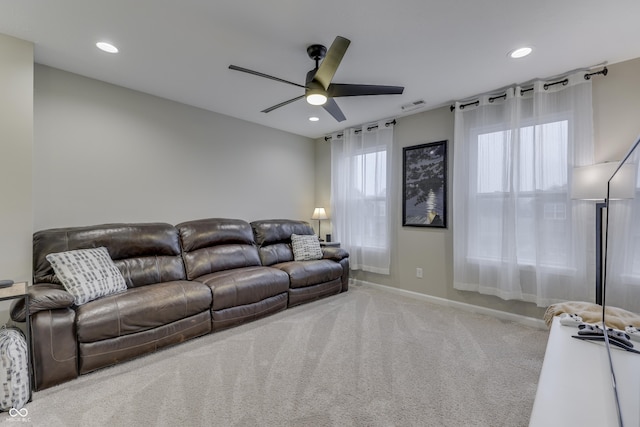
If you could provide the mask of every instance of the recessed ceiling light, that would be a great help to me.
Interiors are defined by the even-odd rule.
[[[309,117],[309,121],[310,121],[314,122],[319,121],[319,117],[314,116],[310,116],[312,117]]]
[[[118,52],[118,48],[111,44],[106,42],[97,42],[96,45],[99,49],[105,52],[110,53],[116,53]]]
[[[509,57],[516,59],[524,57],[528,55],[532,52],[532,48],[530,47],[523,47],[514,50],[509,53]]]

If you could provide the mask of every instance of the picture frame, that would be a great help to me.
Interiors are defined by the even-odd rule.
[[[424,227],[447,228],[447,140],[428,143],[403,148],[403,206],[402,225],[408,227]]]

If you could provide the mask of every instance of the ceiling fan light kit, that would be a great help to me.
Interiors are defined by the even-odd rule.
[[[312,105],[319,106],[324,105],[327,101],[327,96],[321,93],[311,93],[306,96],[306,99],[308,103]]]
[[[307,82],[305,93],[306,100],[309,104],[318,106],[323,105],[328,101],[327,93],[323,86],[316,81],[312,80]]]
[[[315,68],[307,73],[304,86],[290,81],[230,64],[229,69],[235,70],[304,88],[305,94],[278,104],[261,111],[267,113],[303,98],[311,105],[321,105],[338,123],[347,119],[333,98],[348,96],[384,95],[402,94],[405,87],[397,86],[389,86],[331,83],[336,71],[350,44],[349,40],[338,35],[328,50],[324,45],[314,44],[307,48],[307,53],[310,58],[315,61]]]

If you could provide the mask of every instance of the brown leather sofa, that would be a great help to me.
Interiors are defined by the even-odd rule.
[[[159,223],[127,224],[109,224],[87,227],[62,228],[39,231],[34,234],[33,247],[34,272],[33,285],[29,287],[34,390],[41,390],[72,379],[82,374],[123,361],[199,336],[254,320],[294,305],[347,290],[349,273],[348,252],[338,248],[323,248],[324,259],[313,261],[294,261],[290,244],[291,234],[314,234],[313,229],[306,222],[286,220],[257,221],[251,224],[238,219],[203,219],[174,225]],[[105,246],[128,285],[126,291],[75,306],[73,297],[64,289],[46,258],[48,253]],[[25,321],[24,301],[18,300],[12,305],[11,316],[14,321]]]

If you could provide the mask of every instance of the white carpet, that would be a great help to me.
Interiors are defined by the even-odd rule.
[[[35,393],[26,417],[0,414],[0,422],[11,423],[19,421],[38,426],[349,426],[527,426],[549,332],[490,317],[441,306],[365,286],[351,286],[349,292],[290,309],[252,323],[196,339],[144,357],[90,374],[56,387]]]

